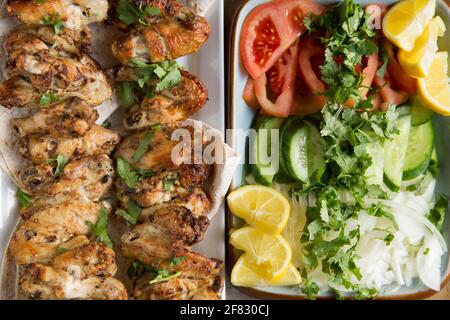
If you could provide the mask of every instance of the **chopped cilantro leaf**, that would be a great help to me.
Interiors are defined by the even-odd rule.
[[[43,95],[41,97],[39,102],[40,106],[45,107],[50,105],[54,103],[54,102],[58,102],[60,99],[60,97],[47,92]]]
[[[170,261],[170,265],[173,266],[177,266],[184,260],[188,258],[185,256],[180,256],[178,257],[173,257]]]
[[[130,25],[136,23],[147,25],[146,19],[147,17],[160,14],[160,8],[156,7],[144,5],[136,5],[131,3],[127,0],[119,0],[116,11],[119,19],[121,21],[127,25]]]
[[[133,170],[131,166],[127,161],[120,157],[118,157],[117,160],[117,170],[118,174],[129,188],[135,188],[138,181],[138,177],[137,173]]]
[[[171,273],[167,270],[163,269],[157,271],[157,276],[150,281],[149,284],[153,284],[163,282],[165,282],[178,277],[181,275],[181,272]]]
[[[140,142],[139,146],[138,147],[133,155],[131,159],[134,162],[138,162],[148,151],[154,136],[154,130],[158,130],[160,127],[159,125],[155,125],[150,128],[150,129],[144,136]]]
[[[42,25],[47,26],[53,26],[55,34],[58,35],[61,31],[63,27],[63,22],[58,15],[54,16],[47,16],[49,15],[45,16],[41,22]]]
[[[21,189],[18,189],[16,196],[18,200],[20,205],[22,208],[26,208],[30,205],[31,201],[31,197],[28,193]]]
[[[98,241],[103,243],[109,247],[114,249],[114,245],[112,241],[109,236],[107,226],[108,228],[108,210],[105,208],[101,208],[99,214],[97,222],[95,225],[92,222],[88,221],[86,223],[90,228],[91,234],[95,236]]]
[[[141,207],[136,203],[136,201],[130,198],[128,201],[128,206],[126,211],[122,209],[116,210],[115,214],[121,217],[131,225],[136,225],[137,222],[140,215],[142,211]]]

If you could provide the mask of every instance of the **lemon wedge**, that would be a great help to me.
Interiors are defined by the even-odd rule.
[[[280,235],[270,235],[250,226],[248,226],[234,231],[230,237],[230,243],[236,248],[245,251],[248,260],[250,264],[254,265],[259,274],[263,275],[267,279],[271,281],[276,281],[280,279],[288,269],[292,259],[292,251],[287,241]]]
[[[228,205],[232,213],[239,217],[244,219],[247,223],[265,232],[272,234],[279,234],[285,226],[289,218],[290,208],[288,200],[280,193],[272,188],[254,185],[250,185],[241,188],[231,193],[228,197]]]
[[[448,75],[448,52],[438,52],[431,64],[430,68],[430,72],[428,76],[418,80],[419,96],[422,102],[429,108],[443,115],[450,116],[450,87]]]
[[[398,56],[400,64],[408,75],[415,78],[421,78],[426,77],[429,73],[431,65],[438,50],[437,40],[444,35],[446,28],[444,21],[438,16],[436,15],[426,27],[424,33],[416,40],[414,47],[411,51],[406,51],[400,48]]]
[[[291,264],[289,264],[288,269],[280,279],[273,281],[268,280],[262,275],[258,272],[257,266],[251,264],[248,259],[246,254],[243,254],[238,260],[233,268],[231,275],[231,281],[233,285],[238,286],[248,287],[263,286],[291,286],[298,285],[302,282],[301,276],[298,270]]]
[[[434,16],[436,7],[436,0],[407,0],[399,2],[390,9],[386,14],[382,22],[382,29],[385,36],[398,47],[406,51],[410,51],[413,50],[417,38],[424,32],[425,28]]]

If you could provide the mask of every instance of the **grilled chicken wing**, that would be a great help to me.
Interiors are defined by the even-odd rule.
[[[26,264],[45,261],[57,255],[59,247],[77,235],[86,235],[90,231],[87,222],[96,224],[102,204],[93,202],[86,197],[82,192],[73,192],[66,194],[59,194],[53,197],[49,196],[41,196],[28,207],[21,212],[22,217],[26,219],[14,234],[10,243],[10,252],[18,264]]]
[[[180,84],[162,91],[152,98],[144,97],[138,100],[141,101],[128,110],[124,123],[125,127],[130,130],[140,129],[151,126],[155,124],[164,124],[171,125],[187,119],[200,110],[206,102],[208,97],[208,93],[206,87],[193,75],[185,71],[181,71],[182,78]],[[116,81],[136,81],[137,79],[133,72],[136,72],[131,68],[122,68],[119,72]]]
[[[122,283],[112,277],[116,273],[117,267],[115,263],[115,255],[114,251],[103,245],[94,243],[85,245],[61,254],[55,258],[48,265],[38,264],[34,264],[27,267],[20,280],[20,285],[23,291],[30,297],[34,299],[69,299],[122,300],[127,299],[127,293],[125,288]]]
[[[136,226],[133,231],[123,235],[122,240],[122,251],[125,256],[131,258],[138,260],[144,264],[151,266],[156,269],[166,269],[173,272],[181,272],[190,277],[203,277],[212,274],[216,274],[222,269],[222,262],[216,259],[208,258],[198,253],[192,252],[190,246],[183,239],[177,238],[177,235],[172,234],[166,229],[159,225],[148,222]],[[175,257],[182,257],[181,261],[177,266],[169,262]]]
[[[120,145],[116,155],[121,157],[129,163],[131,163],[138,168],[143,169],[154,170],[160,168],[169,168],[177,165],[173,161],[177,162],[182,160],[182,156],[172,159],[172,149],[176,146],[177,142],[171,140],[171,135],[172,131],[168,128],[162,126],[161,129],[157,130],[150,129],[145,131],[140,131],[125,138]],[[147,153],[137,161],[133,161],[133,157],[141,142],[149,131],[149,130],[153,130],[153,137],[149,145]]]
[[[37,25],[42,24],[48,18],[54,17],[62,21],[65,28],[78,30],[91,23],[100,22],[106,19],[108,12],[109,5],[107,0],[46,0],[42,1],[30,0],[8,0],[6,9],[9,15],[16,15],[24,24]]]
[[[81,100],[75,99],[70,101],[64,102],[53,107],[44,108],[30,116],[22,118],[17,118],[12,121],[13,126],[21,138],[23,138],[28,135],[38,133],[48,134],[55,136],[64,134],[72,136],[83,136],[95,123],[98,118],[98,113],[93,107],[84,103]]]
[[[94,124],[82,137],[75,137],[68,135],[49,135],[40,133],[28,135],[21,139],[19,147],[19,152],[25,157],[30,160],[35,164],[41,164],[55,158],[59,155],[63,156],[67,159],[85,157],[102,154],[110,154],[118,143],[120,139],[119,134],[116,132]]]
[[[89,199],[93,201],[97,201],[110,190],[115,176],[115,173],[112,160],[107,155],[101,154],[102,155],[93,156],[73,161],[67,164],[60,175],[56,174],[53,167],[46,163],[36,166],[32,166],[21,171],[19,174],[22,184],[28,193],[32,195],[39,193],[41,194],[54,195],[60,193],[65,193],[79,190],[83,190]]]
[[[138,4],[151,6],[160,8],[160,14],[145,17],[145,24],[140,24],[133,26],[131,30],[125,36],[121,37],[114,42],[112,49],[114,56],[124,65],[128,65],[131,59],[138,59],[144,62],[149,62],[154,63],[174,59],[186,55],[191,54],[199,50],[208,39],[210,32],[210,27],[206,19],[197,15],[191,10],[175,0],[135,0],[131,2]]]
[[[153,284],[149,284],[149,276],[145,274],[136,280],[133,293],[134,298],[138,300],[219,300],[223,286],[223,280],[221,276],[212,276],[202,279],[193,279],[182,277],[180,277],[163,282]]]
[[[161,170],[151,177],[145,178],[138,182],[135,188],[131,188],[122,180],[118,180],[116,184],[118,191],[118,197],[121,202],[123,207],[127,207],[128,198],[135,200],[139,206],[146,208],[170,204],[184,207],[198,216],[203,215],[210,207],[210,201],[208,196],[202,189],[200,185],[210,172],[210,167],[206,165],[184,165],[176,170]],[[147,212],[153,211],[158,209],[148,209]],[[198,171],[192,168],[190,167],[195,167]]]
[[[73,98],[79,98],[91,105],[97,105],[111,98],[112,90],[106,76],[99,68],[96,62],[86,54],[79,55],[73,55],[56,45],[51,45],[41,40],[35,29],[31,28],[19,28],[11,33],[8,37],[6,45],[7,55],[7,65],[11,78],[4,83],[0,85],[0,104],[6,107],[20,107],[39,104],[41,97],[45,94],[56,97],[52,103]]]

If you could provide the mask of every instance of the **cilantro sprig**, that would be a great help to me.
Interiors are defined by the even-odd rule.
[[[155,172],[151,170],[140,169],[136,169],[129,163],[121,157],[117,157],[117,164],[116,168],[119,176],[125,183],[129,188],[135,188],[138,182],[148,177],[154,176]]]
[[[148,25],[146,18],[148,17],[160,14],[160,9],[157,7],[149,6],[141,4],[140,5],[136,5],[127,0],[119,0],[116,10],[117,15],[120,21],[121,21],[128,26],[137,23],[145,25]]]
[[[305,25],[310,32],[318,32],[324,35],[320,38],[325,47],[325,63],[320,67],[322,80],[327,84],[328,88],[325,94],[330,100],[339,103],[344,103],[350,98],[354,98],[358,105],[362,102],[360,96],[358,89],[362,86],[363,77],[362,73],[357,70],[361,70],[363,58],[371,55],[377,52],[377,47],[374,41],[376,35],[370,26],[370,15],[358,4],[351,0],[345,0],[339,4],[332,10],[327,11],[324,15],[317,17],[307,16],[304,21]]]
[[[137,222],[140,215],[142,211],[142,209],[136,202],[136,201],[130,198],[128,202],[127,210],[120,209],[116,210],[115,214],[120,217],[121,217],[131,225],[136,225]]]
[[[101,208],[99,214],[98,219],[96,225],[89,221],[86,221],[86,224],[89,226],[91,234],[100,242],[105,244],[106,245],[111,248],[114,248],[114,244],[109,236],[107,226],[108,228],[108,210],[105,208]]]
[[[134,70],[137,77],[137,81],[124,81],[119,83],[118,92],[121,105],[127,109],[133,106],[138,100],[138,95],[148,98],[153,98],[158,93],[162,91],[173,87],[179,84],[182,80],[181,71],[182,67],[175,61],[165,61],[153,64],[148,64],[136,58],[131,59],[129,64]]]
[[[16,194],[16,198],[18,199],[19,203],[22,208],[28,208],[31,203],[31,197],[28,193],[21,189],[18,189],[17,193]]]
[[[57,15],[53,16],[46,15],[48,16],[44,16],[41,22],[42,25],[47,26],[53,26],[54,31],[57,36],[61,31],[63,27],[63,22],[61,18]]]

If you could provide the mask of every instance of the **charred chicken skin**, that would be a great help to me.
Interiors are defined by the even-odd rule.
[[[109,5],[107,0],[47,0],[43,1],[29,0],[8,0],[6,10],[10,16],[15,16],[25,24],[34,25],[40,25],[50,18],[57,18],[62,22],[65,28],[78,30],[91,23],[100,22],[106,19],[108,12]]]
[[[141,129],[147,127],[157,124],[161,124],[172,125],[187,119],[200,110],[205,104],[208,98],[208,93],[206,88],[194,75],[182,70],[180,83],[170,88],[164,90],[158,93],[152,98],[142,97],[139,103],[130,108],[124,121],[125,127],[129,130]],[[116,81],[137,81],[135,69],[131,68],[122,68],[118,73]]]
[[[48,104],[52,104],[72,98],[78,98],[91,105],[98,105],[112,97],[112,90],[105,74],[100,70],[96,62],[86,54],[76,55],[64,50],[64,46],[57,43],[53,44],[47,43],[41,39],[40,34],[35,28],[26,28],[20,27],[8,36],[6,44],[8,70],[11,78],[0,85],[0,104],[6,107],[21,107],[42,104],[42,96],[52,97]]]
[[[24,293],[33,299],[58,300],[78,299],[97,300],[123,300],[127,299],[127,293],[124,285],[113,277],[117,270],[114,251],[102,244],[90,243],[70,250],[59,255],[47,264],[38,263],[27,266],[23,275],[20,281],[20,285]]]
[[[149,15],[144,18],[144,23],[140,23],[132,26],[128,33],[114,42],[112,49],[114,56],[124,65],[128,65],[132,59],[138,59],[144,62],[156,63],[161,61],[174,59],[197,52],[204,44],[208,39],[210,32],[210,27],[206,19],[197,15],[191,10],[182,4],[174,0],[134,0],[129,1],[137,5],[155,7],[160,8],[160,13],[155,15]],[[119,22],[119,25],[126,26]]]

